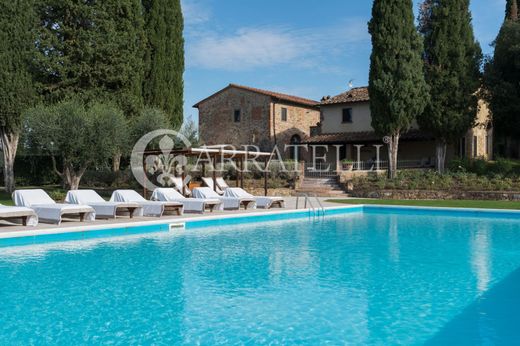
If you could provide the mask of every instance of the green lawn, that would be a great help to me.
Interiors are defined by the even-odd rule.
[[[10,195],[2,191],[0,193],[0,204],[5,205],[14,205],[14,203],[13,203]]]
[[[342,200],[328,200],[331,202],[346,204],[360,204],[383,205],[412,206],[437,207],[464,208],[473,208],[496,209],[513,209],[520,210],[520,201],[492,201],[470,200],[389,200],[367,199],[346,199]]]

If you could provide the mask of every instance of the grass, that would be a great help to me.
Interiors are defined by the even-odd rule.
[[[0,204],[10,206],[14,205],[13,201],[12,200],[10,195],[2,191],[0,193]]]
[[[472,208],[495,209],[509,209],[520,210],[520,201],[499,201],[477,200],[389,200],[367,199],[346,199],[342,200],[329,200],[329,202],[348,204],[355,204],[385,205],[408,206],[437,207],[462,208]]]

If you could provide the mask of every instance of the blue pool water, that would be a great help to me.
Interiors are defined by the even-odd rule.
[[[348,344],[428,344],[433,345],[520,344],[520,218],[467,217],[442,213],[430,214],[403,209],[398,213],[375,209],[367,209],[363,212],[312,219],[289,220],[252,224],[198,228],[159,234],[113,239],[101,239],[0,249],[0,344],[149,344]]]

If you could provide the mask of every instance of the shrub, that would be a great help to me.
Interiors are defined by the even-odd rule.
[[[40,105],[25,112],[25,137],[24,141],[33,152],[43,153],[51,158],[54,163],[61,162],[61,172],[56,164],[53,170],[62,178],[65,185],[72,189],[77,189],[85,170],[97,164],[105,163],[117,153],[120,153],[121,145],[120,140],[116,140],[115,134],[121,130],[119,125],[124,121],[122,114],[115,106],[97,104],[90,108],[78,100],[67,100],[51,106]]]
[[[54,200],[58,202],[63,202],[66,196],[66,192],[62,191],[64,190],[55,189],[48,192],[49,196]]]
[[[513,169],[514,165],[512,161],[506,159],[500,158],[495,161],[495,163],[490,166],[490,171],[496,174],[499,174],[503,176],[507,176],[513,173]]]
[[[482,159],[476,159],[472,161],[471,162],[470,171],[480,176],[487,175],[485,174],[489,173],[488,166],[488,162]]]
[[[389,179],[385,176],[367,177],[360,177],[353,179],[353,183],[356,190],[385,189],[416,190],[444,190],[481,191],[520,191],[520,179],[518,176],[514,177],[502,177],[498,175],[490,176],[480,175],[462,170],[441,175],[433,171],[406,170],[400,171],[395,179]]]

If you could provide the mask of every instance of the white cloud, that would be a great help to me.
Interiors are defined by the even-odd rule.
[[[300,30],[286,28],[243,28],[231,34],[221,35],[213,32],[188,43],[188,65],[210,69],[235,70],[248,70],[260,67],[266,67],[291,64],[311,68],[323,65],[327,56],[338,54],[347,50],[357,43],[366,42],[368,38],[366,23],[361,20],[352,20],[335,27],[316,28]]]
[[[184,19],[185,24],[189,26],[190,25],[195,25],[199,24],[204,23],[210,20],[211,16],[211,11],[209,6],[205,6],[204,4],[197,0],[182,0],[182,7]]]
[[[305,40],[300,40],[292,33],[284,30],[266,29],[252,29],[244,28],[232,35],[223,37],[211,36],[203,38],[193,44],[189,50],[190,64],[206,68],[226,69],[237,70],[248,69],[263,66],[288,63],[300,55],[305,55],[310,48]]]

